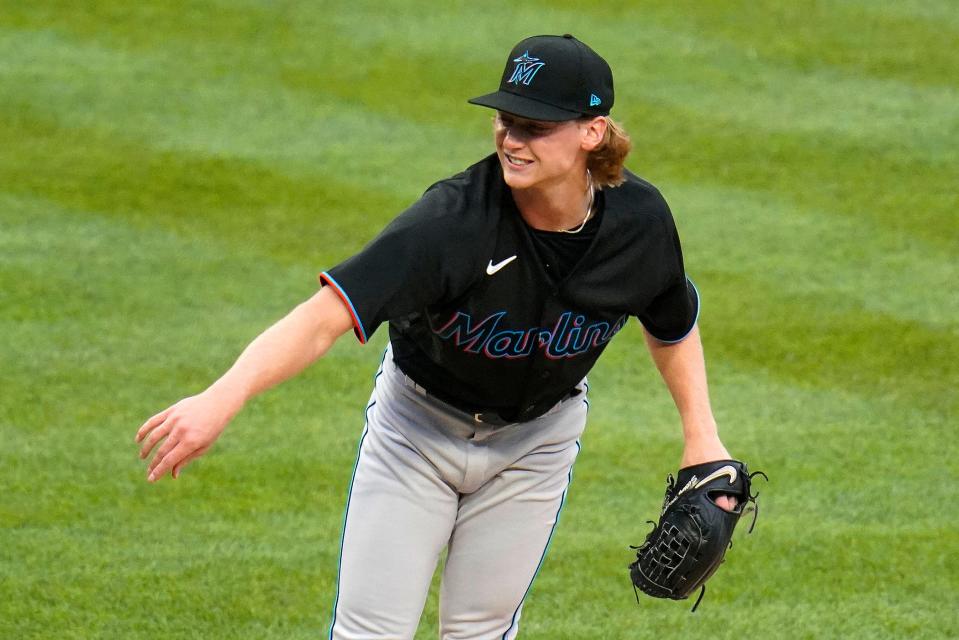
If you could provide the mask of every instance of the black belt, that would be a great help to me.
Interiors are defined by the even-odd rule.
[[[499,427],[517,423],[515,420],[512,421],[504,419],[496,410],[486,409],[478,409],[472,406],[465,405],[456,399],[444,394],[438,394],[428,389],[419,383],[397,366],[397,370],[403,377],[407,385],[423,395],[427,395],[439,400],[453,408],[459,411],[472,416],[475,421],[492,426]]]
[[[489,411],[475,412],[466,410],[467,413],[471,413],[476,421],[494,426],[503,426],[516,423],[517,421],[508,421],[503,419],[500,414],[494,411]],[[581,390],[577,387],[574,387],[561,397],[550,405],[550,409],[539,415],[544,415],[554,406],[580,394]],[[454,408],[457,405],[453,404]]]
[[[479,409],[474,406],[464,404],[459,401],[444,394],[437,394],[416,383],[427,394],[447,404],[457,410],[472,416],[474,421],[492,426],[500,427],[516,423],[516,420],[506,420],[498,411],[490,409]]]
[[[435,398],[457,410],[469,415],[477,422],[496,427],[501,427],[520,422],[516,420],[506,420],[497,410],[489,409],[479,409],[474,406],[465,405],[458,400],[450,397],[445,394],[438,394],[426,388],[397,367],[406,380],[416,391]],[[581,394],[581,389],[574,387],[550,406]]]

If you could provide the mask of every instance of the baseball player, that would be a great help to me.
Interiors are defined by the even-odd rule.
[[[185,399],[149,419],[136,434],[144,458],[159,444],[148,470],[148,481],[179,473],[191,460],[204,453],[250,397],[292,376],[322,356],[350,328],[361,344],[386,322],[391,340],[376,374],[347,501],[330,638],[411,638],[416,630],[439,554],[447,548],[440,598],[440,636],[445,639],[515,638],[523,603],[542,564],[566,496],[588,410],[586,375],[609,342],[635,315],[643,325],[648,347],[677,405],[686,437],[682,465],[728,458],[709,406],[702,349],[697,328],[699,295],[685,273],[679,240],[667,203],[652,185],[622,168],[630,140],[609,115],[614,99],[612,72],[603,57],[571,35],[528,37],[511,50],[498,91],[469,101],[494,110],[494,153],[454,176],[433,185],[359,253],[320,274],[321,290],[253,341],[229,371],[202,393]]]

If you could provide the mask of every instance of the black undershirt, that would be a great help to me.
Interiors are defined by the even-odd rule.
[[[566,278],[588,249],[599,228],[603,210],[601,197],[597,197],[595,205],[596,211],[581,230],[575,233],[571,233],[567,231],[550,231],[537,229],[529,227],[536,251],[549,276],[556,282],[560,282]]]

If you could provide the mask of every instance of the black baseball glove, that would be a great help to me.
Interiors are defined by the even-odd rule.
[[[669,475],[661,517],[641,546],[632,548],[637,550],[636,559],[629,567],[634,588],[656,598],[685,599],[696,589],[702,589],[692,611],[696,610],[705,592],[705,583],[722,562],[736,525],[749,503],[753,503],[754,517],[749,530],[751,534],[758,512],[757,495],[750,494],[751,479],[758,474],[767,479],[763,472],[749,473],[745,464],[735,460],[721,460],[686,467],[680,470],[675,480]],[[736,497],[736,508],[728,512],[716,504],[715,499],[721,495]]]

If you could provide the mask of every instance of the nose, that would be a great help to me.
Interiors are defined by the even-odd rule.
[[[517,135],[514,127],[504,127],[502,147],[508,147],[512,149],[516,149],[522,147],[524,143],[521,135]]]

